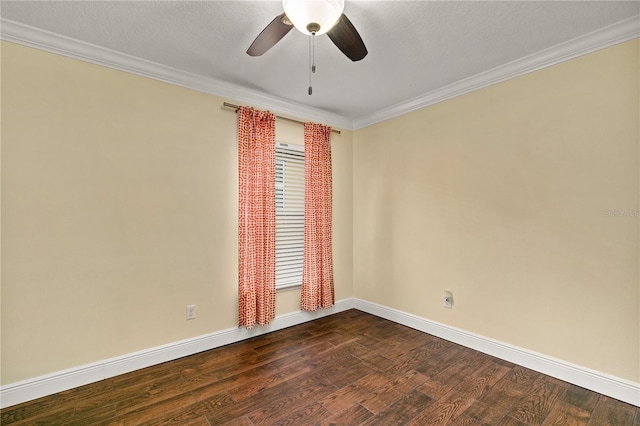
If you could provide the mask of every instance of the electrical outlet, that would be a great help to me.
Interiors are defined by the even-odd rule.
[[[188,320],[195,319],[196,317],[196,306],[194,305],[188,305],[186,308],[186,319]]]
[[[448,309],[450,309],[452,308],[453,300],[452,294],[450,291],[446,290],[444,294],[443,301],[443,306]]]

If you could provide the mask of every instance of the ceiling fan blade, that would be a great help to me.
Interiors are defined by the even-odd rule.
[[[256,38],[248,49],[247,54],[251,56],[260,56],[266,52],[285,36],[293,27],[293,25],[285,23],[282,18],[286,19],[284,13],[283,13],[272,20]]]
[[[334,27],[327,32],[327,34],[332,41],[347,57],[353,61],[358,61],[364,58],[368,52],[361,37],[346,15],[342,14],[339,20]]]

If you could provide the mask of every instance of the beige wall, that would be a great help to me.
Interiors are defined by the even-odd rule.
[[[221,98],[5,42],[2,43],[2,65],[2,385],[236,326],[237,320],[237,183],[236,120],[233,112],[221,109]],[[352,132],[333,137],[336,299],[352,297]],[[290,290],[277,295],[277,314],[299,310],[299,290]],[[277,139],[302,144],[302,126],[277,121]],[[197,320],[185,321],[185,305],[197,304]]]
[[[637,213],[639,206],[639,42],[634,40],[484,89],[357,131],[354,137],[354,296],[631,381],[640,382],[639,234]],[[441,301],[444,289],[453,291],[454,309],[443,309]],[[608,216],[610,210],[629,210],[623,217]]]
[[[337,300],[354,296],[633,381],[640,382],[639,247],[638,217],[607,217],[607,210],[639,210],[638,44],[635,40],[366,128],[333,137],[334,189],[334,250]],[[6,384],[236,326],[237,322],[236,122],[232,112],[220,109],[221,98],[4,42],[2,46],[2,384]],[[278,293],[277,315],[298,310],[298,289]],[[277,139],[300,144],[302,127],[278,120]],[[440,307],[443,289],[452,289],[456,306],[451,311]],[[197,303],[198,319],[185,321],[185,305]]]

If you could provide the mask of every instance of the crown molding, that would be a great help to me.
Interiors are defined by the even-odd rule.
[[[352,130],[353,124],[351,119],[319,109],[309,107],[216,79],[198,75],[78,40],[0,17],[0,39],[79,60],[153,79],[210,94],[238,102],[250,104],[255,107],[270,110],[280,115],[305,120],[320,121],[333,127]]]
[[[356,130],[383,121],[495,84],[636,38],[640,37],[640,14],[568,41],[497,67],[371,114],[356,119],[295,103],[213,78],[201,76],[91,44],[6,19],[0,18],[0,39],[99,65],[196,90],[238,102],[251,104],[256,107],[271,110],[281,115],[323,122],[334,127],[350,130]]]
[[[603,28],[505,64],[448,85],[431,92],[378,111],[374,113],[354,120],[353,131],[361,128],[383,121],[492,85],[563,62],[602,49],[636,38],[640,37],[640,14]]]

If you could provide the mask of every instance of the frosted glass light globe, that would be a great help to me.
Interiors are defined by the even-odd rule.
[[[311,34],[308,28],[308,24],[315,23],[319,25],[319,29],[315,33],[317,36],[323,34],[330,30],[336,23],[342,14],[344,7],[344,0],[283,0],[283,6],[285,13],[293,25],[300,31],[306,35]]]

